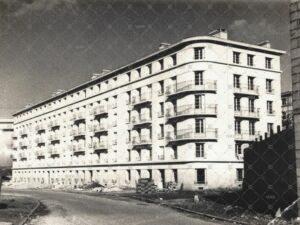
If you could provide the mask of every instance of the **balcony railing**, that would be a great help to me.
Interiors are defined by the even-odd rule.
[[[254,85],[255,86],[249,87],[247,86],[249,85],[239,85],[234,87],[234,92],[235,94],[250,95],[259,95],[259,87]]]
[[[145,124],[152,123],[152,119],[149,115],[143,114],[139,117],[132,117],[131,122],[132,125],[140,125]]]
[[[72,130],[70,133],[71,136],[76,137],[81,136],[85,136],[86,132],[85,130]]]
[[[49,141],[55,141],[60,139],[60,135],[58,134],[50,134],[49,137]]]
[[[108,113],[107,106],[105,106],[101,105],[103,106],[98,106],[94,108],[91,112],[91,116],[92,115],[96,116],[106,114]]]
[[[37,125],[35,128],[36,131],[42,131],[46,129],[45,125]]]
[[[176,113],[170,109],[167,109],[166,112],[166,117],[168,118],[184,116],[200,115],[215,116],[217,115],[217,105],[209,105],[199,108],[194,108],[196,107],[192,104],[188,104],[190,105],[185,105],[177,107]]]
[[[83,144],[73,144],[72,147],[72,151],[75,152],[81,152],[85,151],[85,145]]]
[[[72,115],[71,120],[75,122],[77,121],[84,120],[85,119],[83,115],[83,113],[76,113]]]
[[[197,140],[216,140],[218,137],[218,133],[217,129],[205,129],[203,132],[197,133],[193,131],[190,130],[192,129],[186,129],[182,130],[178,130],[176,135],[169,132],[166,137],[167,140],[171,142],[174,141],[180,141]]]
[[[44,144],[46,142],[44,138],[40,137],[38,138],[36,138],[35,141],[37,144]]]
[[[108,149],[108,145],[107,142],[103,141],[99,142],[96,142],[91,145],[91,146],[94,151],[99,150],[106,150]]]
[[[258,132],[250,133],[247,131],[241,131],[240,133],[236,132],[235,135],[235,140],[240,141],[256,141],[254,140],[259,139],[260,133]]]
[[[170,95],[180,94],[186,92],[193,92],[210,91],[215,92],[217,89],[217,82],[215,81],[203,81],[205,82],[201,85],[197,85],[196,86],[195,81],[183,81],[185,82],[180,82],[176,84],[170,85],[166,87],[166,96],[172,96]]]
[[[239,110],[235,110],[234,114],[236,117],[251,118],[257,118],[258,120],[259,116],[259,109],[250,110],[248,109],[241,109]]]
[[[140,96],[133,96],[131,100],[131,105],[134,106],[140,105],[146,103],[150,103],[151,101],[151,95],[150,93],[148,94],[144,94]]]
[[[49,125],[48,123],[49,128],[59,127],[60,125],[58,121],[56,120],[52,121],[50,121]]]
[[[130,143],[134,146],[145,145],[151,145],[152,143],[152,141],[150,137],[145,135],[142,135],[140,138],[136,137],[135,136],[132,140],[132,143]]]
[[[90,128],[90,131],[96,133],[102,132],[106,132],[108,131],[108,127],[107,124],[102,124],[98,125],[95,125]]]

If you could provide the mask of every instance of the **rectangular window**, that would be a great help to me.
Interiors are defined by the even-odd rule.
[[[178,159],[178,153],[177,146],[173,146],[174,155],[174,159]]]
[[[196,169],[197,177],[197,183],[200,184],[205,184],[205,169]]]
[[[273,89],[272,91],[272,79],[266,79],[266,92],[268,93],[272,93]]]
[[[254,112],[255,111],[255,107],[254,102],[255,104],[255,99],[249,99],[248,106],[249,113],[250,112]]]
[[[196,146],[196,150],[195,154],[196,158],[203,158],[204,156],[204,144],[202,143],[196,143],[195,146],[196,144],[195,148]]]
[[[164,138],[164,124],[160,124],[160,137],[163,138]]]
[[[234,78],[234,87],[236,88],[240,88],[240,75],[236,75],[235,73]]]
[[[236,155],[241,155],[242,153],[242,148],[241,144],[235,144],[235,149]]]
[[[237,175],[237,181],[240,181],[238,182],[243,181],[243,169],[236,169]]]
[[[177,56],[178,55],[174,54],[171,56],[173,65],[174,66],[178,65],[177,64]]]
[[[203,71],[195,71],[195,85],[203,85]]]
[[[235,123],[235,133],[237,134],[241,134],[241,122],[238,120],[236,120]]]
[[[234,100],[234,110],[236,111],[240,111],[241,108],[240,103],[240,98],[235,97]]]
[[[195,95],[195,109],[202,109],[203,107],[203,96],[201,95]]]
[[[164,60],[162,58],[160,61],[159,59],[160,69],[160,70],[164,70]]]
[[[199,118],[195,119],[195,132],[198,133],[204,133],[204,120],[202,119],[197,119]]]
[[[147,65],[149,74],[152,74],[152,64],[149,64]]]
[[[164,93],[164,81],[159,81],[160,88],[159,93],[159,95],[163,95]]]
[[[141,68],[138,68],[137,71],[139,79],[141,76]]]
[[[254,77],[248,77],[248,90],[254,90]]]
[[[240,52],[233,52],[233,63],[238,64],[240,64]]]
[[[131,82],[131,73],[129,71],[127,74],[128,81]]]
[[[270,133],[268,134],[273,133],[273,123],[268,123],[267,126],[267,132]]]
[[[269,114],[273,114],[273,102],[271,101],[267,101],[267,113]]]
[[[160,102],[160,116],[164,116],[164,102]]]
[[[251,135],[255,135],[255,122],[253,121],[249,121],[249,134]]]
[[[247,57],[247,65],[249,66],[253,66],[254,64],[254,55],[248,54]]]
[[[129,170],[127,170],[128,177],[128,181],[131,181],[131,171]]]
[[[270,58],[266,57],[265,60],[265,68],[270,69],[272,69],[272,58]]]
[[[178,183],[178,173],[177,169],[173,169],[172,171],[173,171],[174,178],[174,182],[177,183]]]
[[[199,48],[194,48],[194,56],[195,60],[203,59],[204,57],[204,53],[203,55],[204,51],[204,48],[202,47],[197,47]]]

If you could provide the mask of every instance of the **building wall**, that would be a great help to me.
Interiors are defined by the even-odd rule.
[[[107,184],[134,185],[139,177],[152,177],[157,185],[161,188],[163,177],[165,182],[176,181],[186,189],[232,187],[240,184],[236,176],[236,169],[243,168],[242,158],[236,156],[235,145],[240,142],[245,147],[261,134],[267,131],[267,123],[273,123],[274,127],[281,124],[281,118],[280,91],[280,58],[278,54],[269,54],[207,42],[199,42],[190,44],[161,58],[159,53],[154,60],[141,66],[140,78],[136,67],[131,70],[131,81],[129,82],[127,72],[118,75],[117,81],[113,78],[101,81],[99,90],[99,84],[89,86],[73,94],[68,94],[50,104],[46,104],[15,115],[15,157],[13,177],[16,182],[29,182],[38,185],[45,184],[76,185],[94,180]],[[253,118],[243,114],[237,117],[234,111],[234,96],[241,97],[242,109],[248,109],[248,98],[255,98],[255,109],[259,109],[259,114]],[[199,134],[195,132],[195,118],[204,119],[204,132]],[[195,94],[203,94],[203,109],[195,110]],[[195,143],[204,143],[204,157],[196,158]],[[204,48],[204,59],[194,60],[194,50],[197,46]],[[205,169],[205,182],[197,184],[196,169]],[[195,86],[195,71],[203,71],[203,85]],[[233,84],[233,74],[240,74],[242,89],[237,90]],[[239,65],[232,63],[232,51],[241,52],[241,61]],[[246,90],[248,76],[254,76],[255,91]],[[274,114],[270,115],[266,113],[266,101],[273,101]],[[265,93],[266,79],[272,79],[273,93]],[[235,136],[235,119],[240,119],[242,134]],[[255,54],[254,67],[247,66],[247,54]],[[265,57],[272,57],[272,69],[266,69],[264,63]],[[249,120],[256,123],[255,134],[249,135]],[[172,55],[177,55],[177,63],[173,66]],[[160,69],[159,59],[164,61],[164,70]],[[160,110],[160,103],[164,103],[164,116]],[[152,72],[150,75],[147,65],[152,63]],[[164,82],[164,94],[161,90],[160,81]],[[160,132],[160,125],[164,125],[164,134]],[[99,117],[102,125],[97,127]],[[177,113],[173,110],[177,104]],[[131,114],[129,122],[128,110]],[[99,130],[95,135],[95,128]],[[142,121],[138,120],[142,115]]]

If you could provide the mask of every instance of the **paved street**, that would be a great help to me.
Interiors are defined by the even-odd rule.
[[[50,213],[44,216],[32,220],[30,224],[33,225],[102,225],[114,225],[118,224],[139,225],[189,225],[213,225],[217,223],[210,222],[182,213],[163,207],[157,205],[145,203],[125,198],[115,199],[104,197],[95,197],[82,194],[78,194],[44,190],[5,190],[3,193],[19,195],[28,195],[41,200],[46,205],[50,211]]]

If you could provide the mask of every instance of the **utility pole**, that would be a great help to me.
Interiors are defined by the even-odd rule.
[[[295,146],[296,164],[297,186],[297,190],[298,198],[300,195],[300,0],[290,0],[290,30],[291,52],[291,56],[292,78],[292,87],[293,95],[292,93],[293,103],[294,128],[295,134]],[[300,216],[300,203],[298,200],[298,216]]]

